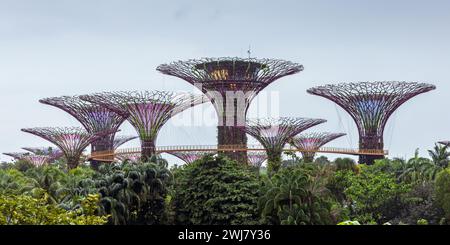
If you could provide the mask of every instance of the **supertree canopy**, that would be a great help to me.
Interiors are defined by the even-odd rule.
[[[177,157],[185,162],[185,163],[190,164],[206,155],[211,154],[215,154],[215,152],[209,151],[178,151],[174,152],[165,152],[167,153]]]
[[[257,139],[262,144],[266,150],[268,161],[268,173],[277,172],[281,165],[281,157],[284,145],[290,141],[294,136],[311,127],[327,121],[323,119],[300,118],[282,117],[280,118],[269,118],[248,120],[248,125],[244,128],[245,132]]]
[[[56,160],[60,158],[64,155],[62,151],[56,148],[49,146],[47,147],[23,147],[24,150],[31,152],[36,155],[42,155],[47,156],[49,157],[48,161],[50,162],[54,162]]]
[[[3,153],[3,154],[11,157],[15,159],[15,160],[19,160],[28,155],[30,155],[30,153],[26,152],[10,152],[8,153]]]
[[[115,129],[111,129],[106,131],[100,132],[95,133],[95,134],[87,132],[85,129],[78,127],[39,127],[37,128],[30,128],[22,129],[23,133],[24,132],[30,133],[43,138],[49,141],[59,147],[59,149],[63,152],[66,159],[68,167],[72,169],[78,166],[80,158],[84,149],[90,144],[100,138],[104,137],[109,134],[115,133],[117,131]]]
[[[119,148],[122,145],[134,139],[138,138],[138,136],[131,136],[121,135],[119,136],[115,136],[113,143],[113,149],[115,150]]]
[[[304,162],[313,162],[316,151],[321,147],[331,141],[347,134],[342,133],[316,132],[311,132],[309,133],[303,133],[296,136],[292,138],[292,144],[301,151],[303,158]]]
[[[27,161],[37,167],[42,166],[50,162],[50,156],[46,155],[36,155],[32,154],[34,155],[27,155],[22,158],[23,160]]]
[[[446,146],[450,147],[450,141],[441,141],[437,143],[444,145],[445,146]]]
[[[258,169],[262,166],[263,162],[267,159],[267,153],[263,151],[249,151],[248,153],[247,151],[247,156],[249,165],[254,167]]]
[[[41,103],[50,105],[61,109],[68,113],[78,120],[89,133],[93,134],[107,130],[113,130],[117,131],[121,124],[126,120],[126,116],[117,113],[105,107],[83,100],[78,96],[63,96],[61,97],[57,97],[47,98],[39,100]],[[112,133],[98,139],[91,144],[91,152],[100,151],[114,150],[114,141],[115,133]]]
[[[334,102],[347,111],[356,123],[359,133],[359,149],[382,150],[384,146],[383,139],[383,132],[388,119],[397,108],[405,102],[417,95],[435,89],[434,85],[424,83],[408,82],[384,81],[382,82],[372,82],[344,83],[333,85],[327,85],[315,87],[307,90],[308,93],[324,97]],[[384,157],[378,156],[360,155],[359,163],[373,164],[375,159]]]
[[[163,125],[173,116],[191,107],[206,101],[206,98],[202,95],[195,95],[188,93],[179,93],[160,91],[145,91],[141,92],[135,91],[130,92],[107,92],[81,96],[82,99],[105,107],[127,118],[130,123],[138,133],[141,143],[142,159],[145,161],[155,154],[155,143],[159,132]]]
[[[271,83],[280,78],[289,75],[297,73],[303,70],[303,66],[298,64],[287,61],[274,59],[260,59],[250,58],[246,59],[227,57],[221,58],[206,58],[194,60],[178,61],[168,64],[164,64],[157,67],[157,70],[165,74],[181,78],[198,87],[210,99],[216,110],[219,119],[218,126],[218,141],[219,147],[222,145],[241,145],[246,146],[247,140],[245,133],[239,129],[245,127],[247,111],[252,100],[259,92]],[[246,162],[246,151],[239,152],[226,152],[225,154],[235,160],[242,162]]]

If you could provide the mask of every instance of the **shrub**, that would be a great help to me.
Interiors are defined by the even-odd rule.
[[[172,201],[176,218],[176,223],[181,224],[222,225],[255,224],[257,219],[257,212],[256,208],[258,195],[258,185],[257,176],[245,166],[225,158],[221,156],[215,157],[209,155],[188,165],[179,168],[175,175],[174,194]]]
[[[441,206],[444,211],[446,220],[450,220],[450,169],[448,168],[447,168],[438,173],[436,179],[435,183],[435,187],[437,203]]]

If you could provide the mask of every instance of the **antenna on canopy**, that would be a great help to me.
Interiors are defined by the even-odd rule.
[[[251,57],[251,47],[249,44],[249,47],[247,51],[248,57],[249,60]]]

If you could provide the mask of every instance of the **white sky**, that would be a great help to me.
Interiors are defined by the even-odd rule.
[[[280,58],[304,64],[305,69],[303,73],[279,79],[264,91],[279,93],[280,115],[325,118],[328,122],[314,128],[315,130],[343,132],[349,135],[328,144],[339,147],[356,147],[358,140],[356,128],[348,115],[328,100],[305,93],[307,88],[326,83],[381,80],[421,81],[436,84],[437,90],[416,97],[402,106],[389,121],[385,133],[385,145],[390,151],[390,156],[410,157],[418,146],[424,156],[437,140],[450,139],[450,118],[446,112],[449,107],[450,49],[450,1],[368,1],[363,0],[333,1],[213,1],[161,1],[77,0],[67,1],[0,0],[0,93],[2,104],[0,108],[0,152],[19,151],[20,147],[50,145],[44,140],[19,130],[25,127],[78,125],[77,121],[61,110],[38,103],[38,99],[45,97],[120,90],[173,90],[196,91],[188,83],[180,79],[163,75],[154,70],[157,65],[181,59],[224,56],[247,56],[246,51],[251,44],[252,56],[259,58]],[[171,121],[162,129],[157,145],[202,144],[213,144],[217,141],[215,126],[179,127]],[[135,134],[127,122],[122,128],[122,134]],[[9,160],[7,156],[1,155],[0,160]],[[137,140],[127,146],[139,145]]]

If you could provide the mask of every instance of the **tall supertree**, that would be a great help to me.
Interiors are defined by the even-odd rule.
[[[311,132],[307,133],[303,133],[293,137],[291,143],[302,152],[303,160],[306,162],[313,162],[316,152],[321,147],[331,141],[347,134],[339,133],[319,132]]]
[[[56,148],[49,146],[47,147],[23,147],[24,150],[31,152],[36,155],[44,155],[49,157],[48,161],[51,163],[60,158],[64,155],[62,151]]]
[[[109,130],[117,131],[121,124],[126,120],[126,116],[117,113],[105,107],[83,100],[78,96],[64,96],[60,97],[52,97],[39,100],[39,102],[56,107],[68,113],[78,120],[89,133],[92,134]],[[115,133],[111,133],[99,138],[91,144],[91,152],[114,150],[114,143]],[[100,163],[97,161],[91,161],[92,166],[96,167]]]
[[[157,70],[165,74],[174,76],[183,79],[199,88],[211,101],[216,110],[218,118],[218,145],[241,145],[245,147],[247,143],[247,138],[245,133],[240,129],[245,128],[247,110],[252,100],[261,90],[279,78],[297,73],[303,70],[303,66],[298,64],[287,61],[274,59],[261,59],[249,58],[247,59],[227,57],[220,58],[206,58],[194,60],[178,61],[168,64],[164,64],[157,67]],[[224,153],[233,159],[245,163],[247,160],[245,151]]]
[[[37,155],[31,154],[33,155],[25,155],[22,159],[28,162],[37,167],[44,166],[42,165],[46,164],[50,162],[50,156],[46,155]]]
[[[248,120],[248,124],[243,130],[250,135],[257,139],[266,150],[268,161],[268,171],[271,173],[278,171],[281,165],[281,158],[284,145],[290,141],[294,136],[311,127],[326,122],[326,120],[322,119],[298,118],[283,117],[279,118],[268,118]]]
[[[416,95],[430,91],[436,88],[434,85],[424,83],[410,82],[384,81],[382,82],[372,82],[344,83],[333,85],[327,85],[315,87],[307,90],[308,93],[320,96],[329,99],[337,104],[350,114],[357,126],[359,133],[359,149],[382,150],[384,146],[383,137],[384,129],[388,119],[397,108]],[[373,164],[375,159],[383,158],[383,156],[360,155],[359,163]]]
[[[63,152],[65,157],[67,161],[67,164],[70,169],[75,168],[78,166],[80,158],[84,149],[90,144],[95,141],[106,136],[106,135],[115,133],[117,131],[114,129],[110,129],[102,132],[92,133],[87,132],[86,130],[80,127],[39,127],[37,128],[30,128],[22,129],[22,131],[41,137],[49,141],[54,144]]]
[[[178,151],[174,152],[165,152],[167,153],[177,157],[182,160],[187,164],[190,164],[206,155],[211,154],[215,154],[215,152],[209,151]]]
[[[202,95],[195,95],[188,93],[178,93],[162,91],[145,91],[141,92],[135,91],[129,92],[107,92],[81,96],[82,99],[107,108],[127,118],[130,123],[136,130],[141,141],[142,160],[145,161],[155,154],[155,145],[158,134],[163,125],[173,116],[191,107],[201,103],[206,102],[206,98]]]
[[[263,151],[249,151],[248,153],[247,151],[247,156],[249,165],[254,167],[258,169],[262,166],[263,162],[267,159],[267,153]]]
[[[122,145],[134,139],[138,138],[138,136],[134,136],[118,135],[120,136],[115,136],[113,143],[113,149],[115,150],[119,148]]]

